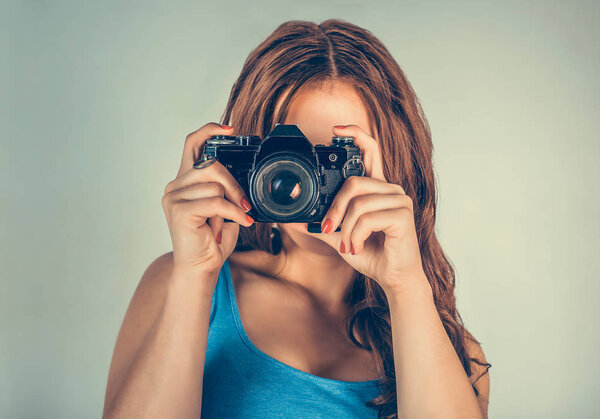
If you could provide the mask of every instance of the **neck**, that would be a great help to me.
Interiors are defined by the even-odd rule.
[[[337,313],[345,313],[348,305],[343,301],[348,289],[358,273],[341,258],[336,250],[320,240],[300,232],[293,228],[279,225],[282,242],[282,250],[280,254],[281,261],[278,265],[277,277],[305,293],[318,304],[330,312]]]

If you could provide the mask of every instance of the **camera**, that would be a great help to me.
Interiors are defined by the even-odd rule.
[[[213,157],[227,168],[245,192],[253,208],[247,212],[256,222],[299,223],[308,223],[309,231],[320,232],[320,224],[333,199],[345,180],[350,176],[363,176],[365,171],[359,147],[355,146],[352,137],[333,136],[329,145],[313,145],[301,131],[297,125],[276,124],[274,128],[263,140],[257,135],[213,136],[204,144],[204,159]]]

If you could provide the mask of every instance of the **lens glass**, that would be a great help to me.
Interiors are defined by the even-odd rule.
[[[300,178],[295,174],[288,170],[281,170],[274,175],[269,185],[269,193],[274,202],[283,206],[294,204],[300,195],[302,190]]]
[[[318,179],[314,169],[304,157],[295,153],[287,152],[280,152],[272,155],[259,164],[249,180],[250,195],[257,207],[268,219],[280,222],[293,222],[301,217],[306,217],[315,207],[318,203],[319,191]]]

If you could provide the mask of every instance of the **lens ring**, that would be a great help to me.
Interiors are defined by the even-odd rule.
[[[291,219],[300,219],[307,216],[313,208],[319,197],[319,183],[313,168],[305,159],[297,154],[283,152],[274,154],[259,164],[252,174],[250,181],[250,193],[258,211],[262,212],[264,216],[277,222],[287,222]],[[283,172],[287,172],[300,180],[298,195],[289,200],[289,205],[283,205],[272,196],[272,181]]]

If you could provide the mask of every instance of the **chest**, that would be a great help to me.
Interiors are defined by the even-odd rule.
[[[292,367],[320,377],[346,381],[364,381],[378,378],[376,365],[371,352],[358,347],[352,343],[345,329],[345,322],[338,319],[334,319],[308,307],[291,294],[277,287],[258,280],[245,281],[238,277],[234,286],[239,315],[246,335],[257,348],[269,356]]]

